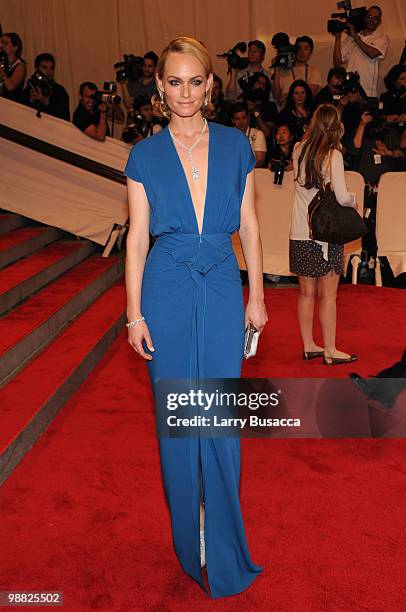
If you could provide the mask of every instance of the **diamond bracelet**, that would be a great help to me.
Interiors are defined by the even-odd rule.
[[[140,318],[126,323],[126,327],[128,328],[132,327],[137,324],[143,321],[145,321],[145,317],[143,316]]]

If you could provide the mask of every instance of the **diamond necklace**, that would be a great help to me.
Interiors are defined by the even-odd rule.
[[[173,134],[169,126],[168,127],[169,132],[174,142],[183,148],[187,151],[187,158],[191,165],[192,179],[193,181],[200,180],[200,174],[199,169],[195,166],[192,155],[193,149],[195,148],[202,138],[205,130],[207,126],[207,121],[208,120],[204,119],[203,127],[200,134],[192,145],[188,146],[179,141]]]

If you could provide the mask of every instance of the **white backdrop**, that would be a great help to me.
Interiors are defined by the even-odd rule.
[[[225,51],[241,40],[262,39],[268,47],[265,65],[269,65],[273,52],[269,41],[277,31],[286,31],[293,41],[296,36],[307,34],[315,40],[314,64],[318,65],[324,78],[332,64],[333,37],[326,32],[326,23],[330,13],[336,10],[335,0],[220,0],[0,0],[0,22],[4,31],[16,31],[22,37],[24,45],[23,57],[27,60],[29,75],[33,70],[33,61],[36,54],[46,51],[53,53],[57,61],[56,79],[66,87],[71,98],[71,113],[77,104],[79,83],[86,80],[95,81],[100,87],[105,80],[115,79],[113,66],[126,52],[141,55],[152,49],[158,54],[171,39],[178,35],[191,35],[204,42],[215,61],[215,69],[222,78],[226,78],[226,61],[215,58],[216,53]],[[406,35],[406,0],[377,0],[383,11],[382,29],[389,35],[391,43],[388,55],[381,67],[381,79],[391,66],[398,62]],[[364,4],[361,0],[353,0],[353,8]]]

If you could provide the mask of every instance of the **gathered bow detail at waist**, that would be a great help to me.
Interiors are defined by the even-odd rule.
[[[177,263],[185,263],[192,271],[198,272],[203,275],[207,274],[211,268],[223,262],[229,257],[234,254],[230,233],[213,233],[203,234],[175,233],[173,234],[161,234],[156,240],[154,248],[162,249],[171,255]]]

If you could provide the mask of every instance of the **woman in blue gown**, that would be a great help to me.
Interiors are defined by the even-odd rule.
[[[158,96],[154,102],[161,113],[171,119],[168,127],[133,147],[126,166],[130,213],[130,227],[127,239],[126,277],[129,343],[147,362],[152,386],[159,379],[240,378],[245,327],[250,323],[261,331],[267,321],[262,282],[262,252],[254,206],[253,170],[255,161],[248,139],[238,130],[207,122],[205,116],[211,111],[210,98],[213,70],[206,49],[195,39],[181,37],[171,42],[163,52],[157,66]],[[174,548],[184,570],[206,590],[202,566],[205,562],[211,597],[222,597],[239,593],[248,586],[263,569],[253,563],[247,545],[239,499],[240,461],[240,438],[179,438],[160,437],[159,442],[163,480],[170,511]],[[232,247],[231,235],[238,229],[248,269],[250,296],[245,312],[238,264]],[[148,258],[149,230],[156,239]]]

